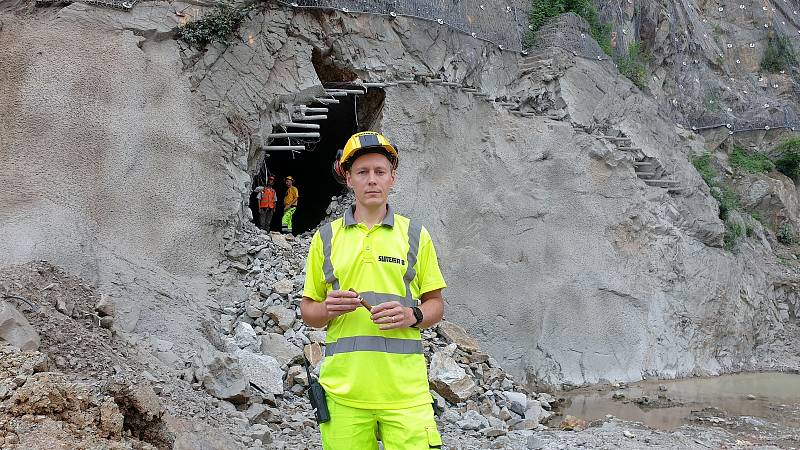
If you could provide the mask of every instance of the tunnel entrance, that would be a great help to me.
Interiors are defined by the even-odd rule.
[[[287,115],[286,123],[318,124],[320,129],[287,127],[277,123],[272,134],[305,133],[304,137],[280,137],[269,140],[264,163],[255,176],[253,186],[264,186],[267,174],[275,177],[274,188],[277,194],[276,208],[269,226],[270,230],[281,231],[281,219],[284,212],[283,200],[287,192],[285,177],[292,175],[299,193],[298,206],[294,215],[292,233],[297,235],[317,227],[326,216],[326,210],[333,196],[344,194],[346,188],[337,182],[332,173],[332,165],[338,150],[344,147],[347,140],[353,133],[369,130],[378,122],[385,98],[383,88],[360,88],[363,94],[348,93],[344,95],[327,96],[310,105],[297,105],[299,109],[308,108],[305,116],[325,116],[324,120],[299,120],[296,108],[291,121]],[[323,83],[327,90],[339,89],[356,90],[354,84],[337,81]],[[259,226],[259,213],[257,192],[252,192],[250,206],[255,223]],[[304,146],[305,150],[298,151],[287,149],[274,150],[268,148]],[[320,137],[309,137],[318,132]],[[321,108],[326,108],[328,112],[322,112]]]

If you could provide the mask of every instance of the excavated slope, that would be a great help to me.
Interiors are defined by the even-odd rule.
[[[412,85],[389,88],[379,126],[404,151],[397,192],[392,199],[401,211],[422,220],[435,237],[449,288],[447,318],[465,325],[504,366],[534,383],[556,384],[639,379],[644,375],[676,376],[756,367],[760,342],[770,341],[784,293],[772,287],[788,283],[770,263],[769,244],[753,240],[737,256],[720,249],[723,227],[707,188],[686,158],[703,150],[703,140],[671,125],[652,102],[609,65],[558,54],[540,71],[518,78],[519,57],[442,28],[402,18],[390,22],[378,17],[304,13],[273,6],[251,13],[230,45],[215,44],[202,53],[172,41],[180,3],[146,2],[129,13],[73,4],[50,16],[8,18],[0,30],[0,122],[3,126],[2,181],[10,190],[0,201],[1,264],[45,258],[98,282],[117,302],[120,325],[128,331],[161,335],[192,351],[202,322],[213,314],[199,306],[211,304],[206,274],[227,249],[222,243],[245,217],[249,178],[263,156],[258,148],[275,123],[285,118],[282,103],[308,101],[323,90],[310,58],[315,48],[335,57],[335,65],[369,81],[434,74],[479,88],[490,97],[515,96],[535,114],[522,118],[465,92],[441,86]],[[679,194],[648,185],[633,170],[638,156],[659,162],[684,189]],[[641,151],[636,157],[596,134],[626,135]],[[247,297],[247,290],[233,281],[217,290],[215,295]]]

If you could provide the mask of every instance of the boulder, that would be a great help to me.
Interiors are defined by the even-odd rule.
[[[587,427],[587,422],[574,416],[568,415],[561,421],[559,427],[561,430],[570,431],[581,431]]]
[[[234,343],[240,348],[248,348],[257,345],[257,335],[256,333],[250,324],[243,322],[239,322],[236,326],[234,333]]]
[[[277,282],[272,285],[272,290],[277,293],[283,295],[287,295],[292,293],[294,289],[294,285],[292,281],[285,278]]]
[[[40,338],[38,334],[28,321],[14,306],[9,303],[4,301],[0,301],[0,338],[23,351],[33,351],[38,350],[40,343]]]
[[[308,333],[309,338],[311,342],[313,342],[323,344],[326,342],[326,331],[322,330],[316,330]]]
[[[304,347],[303,352],[306,358],[307,358],[311,365],[316,366],[319,362],[323,360],[324,356],[323,351],[320,345],[316,342],[312,342]]]
[[[287,365],[296,362],[301,362],[303,358],[303,351],[297,346],[289,341],[282,335],[275,333],[268,333],[261,336],[260,350],[262,354],[272,356],[278,361],[280,365]]]
[[[479,430],[482,434],[488,437],[492,437],[492,438],[505,435],[508,433],[508,430],[502,427],[489,427]]]
[[[278,233],[269,233],[273,243],[279,248],[286,250],[291,250],[291,244],[289,244],[284,236]]]
[[[748,211],[755,211],[773,226],[777,228],[784,220],[790,221],[795,229],[800,228],[800,198],[793,181],[789,178],[778,173],[774,173],[769,176],[761,174],[744,174],[734,179],[733,185],[739,196],[741,204]]]
[[[476,386],[471,377],[467,375],[464,369],[451,357],[442,352],[436,352],[431,358],[429,374],[429,381],[434,390],[452,403],[459,403],[464,401],[472,395],[475,391]]]
[[[481,350],[478,342],[470,336],[467,333],[463,328],[451,322],[441,321],[438,326],[438,333],[451,343],[455,343],[458,347],[468,352],[475,352]]]
[[[114,308],[113,304],[109,298],[109,297],[102,293],[100,299],[95,306],[95,310],[101,317],[106,316],[113,316],[114,312]]]
[[[267,444],[272,442],[272,437],[270,428],[266,425],[260,424],[254,424],[250,429],[247,434],[250,437],[255,440],[260,440],[263,444]]]
[[[455,423],[463,430],[480,430],[488,427],[489,423],[487,419],[481,415],[477,411],[471,410],[465,413],[461,420],[459,420]]]
[[[277,414],[273,409],[261,403],[254,403],[244,412],[245,416],[250,423],[255,423],[259,422],[268,421],[272,418],[276,416]]]
[[[259,318],[263,315],[263,311],[255,304],[251,303],[248,303],[245,308],[245,311],[248,317],[255,319]]]
[[[171,447],[172,450],[245,450],[243,446],[229,435],[221,428],[212,428],[199,420],[171,417],[170,416],[166,422],[168,432],[175,436],[175,440]]]
[[[67,316],[71,317],[74,311],[75,307],[75,301],[69,298],[59,297],[56,301],[56,310],[57,310]]]
[[[526,410],[528,407],[528,399],[525,393],[515,392],[511,392],[507,391],[502,393],[509,402],[509,409],[514,412],[520,415],[525,415]]]
[[[153,422],[162,417],[162,411],[159,397],[150,385],[145,383],[141,383],[134,385],[130,385],[122,383],[113,383],[108,386],[108,391],[113,397],[115,402],[129,413],[135,410],[137,420],[145,422]]]
[[[278,305],[268,307],[265,311],[265,315],[276,322],[279,328],[283,331],[290,329],[296,320],[296,313],[294,309],[291,309]]]
[[[536,400],[530,400],[524,413],[525,420],[526,419],[534,420],[538,423],[542,423],[548,420],[553,414],[542,407],[540,402]]]
[[[530,419],[524,419],[514,423],[511,427],[511,429],[516,430],[532,430],[536,429],[539,425],[538,420]]]
[[[199,381],[209,394],[217,398],[237,403],[245,402],[247,395],[248,381],[243,372],[238,360],[230,355],[220,352],[209,346],[205,346],[194,359],[195,370],[195,378]]]
[[[297,365],[290,367],[287,372],[287,376],[286,378],[287,384],[291,389],[294,385],[307,386],[309,385],[308,375],[307,374],[304,367]]]
[[[274,357],[267,355],[256,354],[246,350],[239,350],[235,353],[244,374],[250,382],[261,391],[267,393],[275,395],[283,394],[283,372],[281,369],[281,365]]]

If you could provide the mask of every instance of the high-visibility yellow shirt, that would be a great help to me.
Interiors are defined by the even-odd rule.
[[[415,301],[424,293],[446,287],[430,235],[424,227],[411,227],[419,237],[417,254],[409,255],[409,230],[411,221],[388,208],[385,220],[369,229],[362,223],[355,223],[352,206],[343,217],[318,230],[312,239],[306,264],[306,276],[303,295],[315,301],[323,302],[329,291],[337,288],[343,290],[354,289],[373,305],[390,293],[404,302]],[[420,331],[414,327],[382,331],[371,319],[371,314],[362,306],[354,311],[335,318],[327,324],[326,356],[321,368],[320,383],[334,401],[352,407],[370,409],[401,409],[431,403],[426,363],[422,350]],[[326,281],[325,241],[330,240],[330,261],[336,282]],[[406,296],[406,274],[410,261],[413,278],[408,283],[412,295]],[[378,344],[383,347],[379,350],[371,347]],[[353,345],[354,340],[367,346]],[[332,348],[337,348],[336,353],[330,354]]]
[[[298,189],[294,186],[288,187],[288,189],[284,199],[284,204],[285,208],[289,208],[291,206],[296,206],[299,198],[299,194]]]

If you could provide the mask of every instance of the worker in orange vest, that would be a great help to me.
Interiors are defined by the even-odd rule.
[[[267,187],[259,187],[255,190],[259,192],[258,196],[259,202],[259,226],[263,229],[269,231],[272,218],[276,205],[277,197],[276,192],[273,187],[274,180],[274,176],[269,176],[267,180]]]
[[[294,178],[288,175],[285,179],[287,190],[284,200],[284,213],[282,219],[282,233],[292,233],[292,219],[297,207],[299,196],[298,188],[294,184]]]

